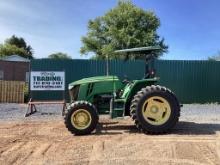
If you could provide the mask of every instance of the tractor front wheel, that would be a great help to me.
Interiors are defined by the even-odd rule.
[[[164,133],[168,131],[172,128],[174,127],[178,120],[180,115],[180,106],[178,101],[175,95],[169,89],[157,85],[157,86],[152,85],[145,88],[144,88],[135,95],[133,99],[131,104],[130,111],[133,121],[134,120],[137,127],[145,132],[153,134],[157,134]]]
[[[88,102],[84,101],[79,101],[72,104],[67,111],[64,118],[66,127],[70,132],[76,135],[82,135],[89,134],[95,129],[98,122],[98,114],[96,109],[95,106]]]

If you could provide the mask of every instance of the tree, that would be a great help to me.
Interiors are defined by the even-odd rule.
[[[0,57],[8,56],[13,55],[19,55],[23,57],[27,58],[31,58],[33,57],[29,57],[29,56],[26,51],[22,48],[18,48],[17,46],[8,44],[0,44]]]
[[[220,61],[220,51],[218,51],[217,55],[212,56],[208,57],[208,60],[211,61]]]
[[[33,57],[33,50],[31,46],[27,44],[23,38],[16,37],[14,34],[12,37],[5,40],[4,44],[0,44],[0,56],[3,56],[16,55],[14,54],[19,55],[26,58],[32,59]]]
[[[68,55],[68,54],[60,52],[56,53],[54,53],[48,56],[48,58],[53,59],[72,59],[71,56]]]
[[[162,55],[163,52],[167,52],[168,46],[164,44],[164,38],[161,39],[157,33],[157,29],[158,29],[160,25],[160,21],[153,12],[143,10],[143,9],[139,8],[134,5],[129,1],[123,1],[121,0],[116,7],[107,12],[104,16],[98,17],[93,20],[90,20],[88,24],[88,30],[87,35],[82,37],[82,41],[83,45],[80,50],[81,54],[87,54],[91,52],[95,53],[96,59],[105,59],[108,54],[110,59],[121,58],[122,57],[114,53],[114,50],[118,50],[128,48],[151,46],[159,45],[162,49],[157,55],[158,56]],[[133,55],[127,58],[135,58]],[[139,58],[143,58],[143,56],[138,56]]]

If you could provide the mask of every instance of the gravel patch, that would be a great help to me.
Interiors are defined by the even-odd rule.
[[[0,121],[11,121],[16,120],[14,121],[21,120],[54,120],[61,119],[63,118],[61,114],[62,110],[62,105],[56,104],[58,105],[37,105],[36,107],[38,111],[30,116],[25,118],[24,116],[26,112],[27,108],[27,104],[13,104],[9,103],[11,104],[0,104]],[[220,105],[216,104],[184,104],[182,108],[181,107],[181,112],[180,121],[186,121],[200,123],[220,123]]]
[[[36,105],[37,111],[37,112],[33,114],[28,117],[24,117],[26,113],[28,106],[27,104],[17,104],[11,103],[9,104],[0,104],[0,121],[8,121],[27,120],[47,120],[62,119],[62,105],[57,105],[59,104],[53,105]]]
[[[180,121],[188,121],[200,123],[220,123],[220,104],[184,104],[182,108],[181,109],[181,114]]]

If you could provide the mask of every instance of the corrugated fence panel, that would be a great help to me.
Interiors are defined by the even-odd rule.
[[[167,87],[174,91],[178,98],[182,103],[195,103],[220,102],[220,76],[218,72],[220,69],[220,62],[212,61],[179,61],[159,60],[154,61],[154,66],[156,69],[156,74],[160,79],[159,84]],[[93,76],[104,75],[106,74],[106,62],[101,60],[52,60],[45,59],[41,60],[31,60],[31,69],[34,71],[60,71],[65,70],[66,76],[66,91],[65,96],[68,100],[68,84],[74,81],[79,79]],[[131,79],[140,79],[144,77],[145,63],[144,61],[126,61],[114,60],[109,62],[110,74],[119,76],[122,80],[125,76]],[[62,99],[62,92],[32,92],[33,98],[39,100],[51,100]]]
[[[2,81],[1,79],[0,84],[0,103],[24,103],[24,92],[25,82],[19,81]]]
[[[177,96],[182,103],[201,103],[216,102],[220,102],[220,76],[218,72],[220,69],[220,62],[212,61],[176,61],[160,60],[156,60],[155,63],[155,67],[157,71],[157,74],[160,78],[159,84],[163,85],[169,88],[174,91]]]

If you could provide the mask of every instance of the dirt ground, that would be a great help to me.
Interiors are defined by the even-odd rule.
[[[74,136],[70,134],[64,126],[62,116],[51,120],[26,120],[4,121],[0,121],[0,164],[75,164],[92,164],[96,165],[103,164],[124,164],[128,165],[132,164],[154,164],[158,165],[167,164],[179,165],[186,164],[199,165],[206,164],[215,165],[220,164],[220,123],[203,123],[184,121],[180,121],[174,129],[171,134],[161,135],[148,135],[138,132],[130,118],[126,118],[125,120],[117,119],[112,120],[106,119],[101,119],[96,131],[90,135],[84,136]]]

